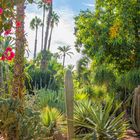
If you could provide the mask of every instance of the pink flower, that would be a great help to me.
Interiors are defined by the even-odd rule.
[[[20,21],[16,21],[16,26],[17,28],[21,27],[22,23]]]
[[[4,33],[5,36],[9,35],[11,33],[11,29],[7,29]]]
[[[6,52],[10,51],[11,53],[12,49],[11,47],[7,47],[6,50]]]
[[[0,15],[4,14],[3,13],[3,9],[1,7],[0,9]]]

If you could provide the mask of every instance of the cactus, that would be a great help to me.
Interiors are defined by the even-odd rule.
[[[133,126],[136,132],[139,133],[140,133],[140,85],[135,89],[134,93],[132,105],[132,113],[131,111],[132,115],[131,113],[132,117],[132,120]]]
[[[74,100],[74,92],[73,85],[72,74],[70,70],[67,70],[65,76],[65,86],[66,102],[66,107],[67,117],[68,133],[68,140],[72,140],[74,136],[74,132],[73,121],[72,122],[73,118],[73,116],[74,104],[73,106]]]

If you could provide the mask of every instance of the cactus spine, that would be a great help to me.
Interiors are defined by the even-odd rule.
[[[135,89],[134,93],[132,105],[132,113],[131,111],[132,115],[132,121],[134,128],[138,134],[139,132],[140,134],[140,85]]]
[[[67,70],[65,76],[65,87],[66,103],[66,107],[67,117],[68,133],[68,140],[72,140],[74,136],[74,132],[73,121],[72,122],[73,118],[74,102],[74,92],[73,85],[72,74],[70,70]]]

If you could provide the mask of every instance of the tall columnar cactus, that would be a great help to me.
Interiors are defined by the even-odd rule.
[[[138,134],[139,132],[140,134],[140,85],[135,89],[134,94],[132,106],[132,121],[134,128]]]
[[[73,85],[72,74],[70,70],[67,70],[65,76],[65,86],[66,102],[66,107],[67,117],[68,133],[68,140],[72,140],[72,138],[74,137],[74,133],[73,120],[72,122],[73,118],[74,102],[74,92]]]

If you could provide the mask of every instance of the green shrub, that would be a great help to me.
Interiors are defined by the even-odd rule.
[[[9,99],[3,100],[5,99],[0,99],[0,132],[3,136],[5,139],[12,140],[16,139],[19,140],[25,140],[38,139],[48,137],[48,131],[46,127],[44,127],[42,123],[41,124],[40,113],[38,112],[33,112],[31,109],[27,108],[23,108],[21,102],[17,100]]]
[[[40,89],[42,90],[37,91],[37,99],[36,103],[37,101],[37,107],[38,105],[40,109],[41,109],[47,106],[51,107],[55,107],[56,108],[62,112],[65,112],[65,106],[64,91],[62,90],[60,90],[57,92],[50,90]]]
[[[102,66],[97,67],[95,71],[94,78],[95,83],[99,85],[106,85],[107,87],[108,88],[112,82],[113,83],[116,79],[116,77],[113,71],[110,67],[105,65],[100,65]]]
[[[83,100],[82,102],[78,102],[75,106],[75,114],[74,118],[75,126],[75,131],[78,137],[80,137],[86,139],[90,139],[105,140],[120,139],[124,137],[125,133],[128,128],[128,122],[125,121],[124,116],[124,112],[123,112],[118,115],[116,115],[119,108],[120,108],[121,104],[119,106],[115,106],[113,99],[108,102],[103,102],[105,103],[100,102],[100,104],[94,104],[89,101],[85,101]]]

